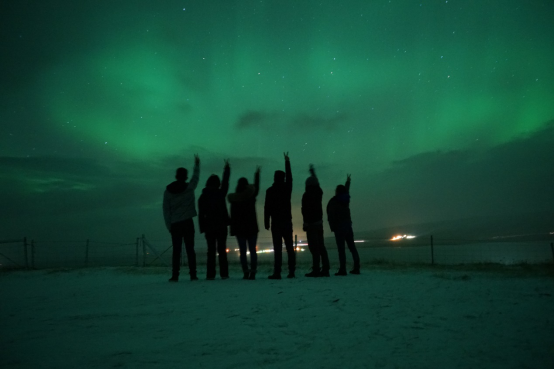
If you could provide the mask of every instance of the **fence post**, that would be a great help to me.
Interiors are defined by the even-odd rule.
[[[139,265],[139,239],[137,236],[136,241],[136,267],[140,266]]]
[[[24,246],[24,252],[25,266],[28,270],[29,267],[28,258],[28,252],[27,248],[28,248],[27,238],[25,236],[23,240]]]
[[[34,269],[35,269],[35,247],[34,240],[31,240],[31,268]]]
[[[431,264],[434,265],[434,247],[433,236],[432,234],[430,238],[431,246]]]
[[[89,239],[87,239],[86,242],[85,259],[85,267],[88,267],[89,248]]]
[[[142,238],[143,255],[143,267],[147,266],[146,265],[146,249],[145,240],[144,242],[145,237],[143,233]]]

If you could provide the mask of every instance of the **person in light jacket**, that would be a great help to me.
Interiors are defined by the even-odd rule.
[[[171,234],[173,250],[172,261],[172,277],[168,280],[171,282],[177,282],[179,278],[182,244],[184,240],[188,260],[190,279],[198,281],[196,267],[196,256],[194,248],[194,237],[195,231],[193,219],[197,214],[195,206],[195,196],[194,192],[199,181],[200,163],[199,155],[195,155],[195,161],[192,179],[187,184],[188,173],[187,169],[181,167],[176,170],[175,181],[167,185],[163,198],[163,211],[165,223],[167,228]]]

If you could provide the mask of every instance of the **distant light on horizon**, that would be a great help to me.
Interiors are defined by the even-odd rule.
[[[404,239],[412,239],[416,238],[416,236],[410,235],[398,235],[393,237],[389,240],[394,241],[396,241]]]

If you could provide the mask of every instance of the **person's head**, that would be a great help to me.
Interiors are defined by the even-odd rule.
[[[175,177],[177,181],[186,181],[188,177],[188,173],[187,169],[181,167],[176,170],[176,174]]]
[[[237,194],[238,193],[243,192],[248,186],[249,185],[248,181],[245,177],[241,177],[238,181],[236,189]]]
[[[348,193],[348,192],[345,186],[343,185],[338,185],[336,188],[336,195],[344,194]]]
[[[306,179],[305,186],[307,188],[311,186],[319,186],[319,183],[317,177],[311,176]]]
[[[214,174],[212,174],[208,179],[206,183],[206,187],[209,188],[214,188],[218,189],[220,187],[221,183],[221,182],[218,176]]]
[[[281,183],[285,181],[285,177],[286,175],[284,171],[278,170],[274,172],[274,182],[277,183]]]

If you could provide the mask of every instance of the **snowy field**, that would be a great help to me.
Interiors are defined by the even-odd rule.
[[[244,281],[234,265],[229,280],[188,281],[185,274],[178,284],[167,283],[169,275],[167,268],[102,268],[0,272],[1,318],[0,367],[5,368],[394,368],[554,368],[554,275],[549,267],[404,267],[383,265],[363,268],[362,275],[313,279],[302,277],[307,268],[298,269],[299,278],[270,281],[266,277],[270,270],[268,265],[262,267],[257,281]],[[206,276],[202,266],[198,275]]]

